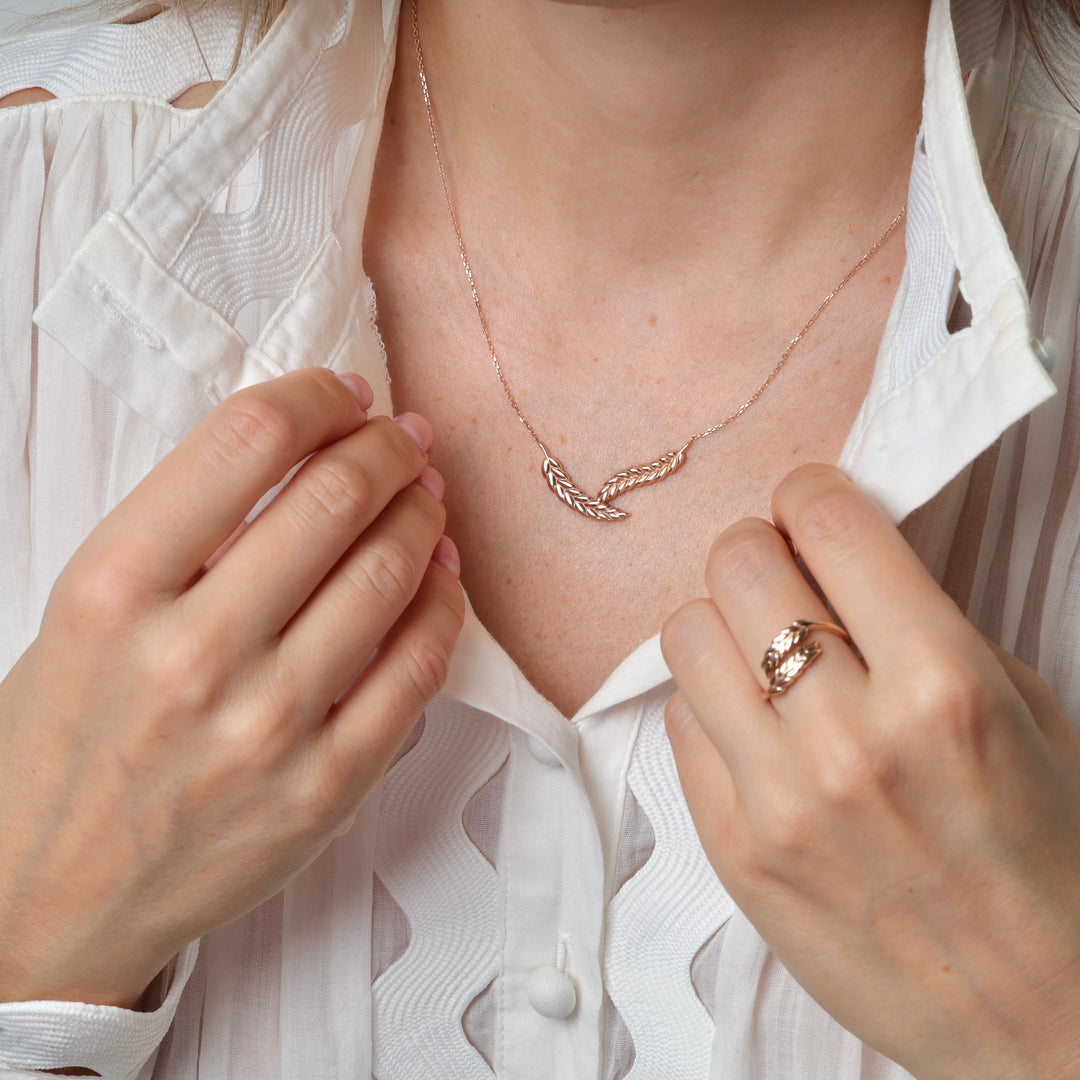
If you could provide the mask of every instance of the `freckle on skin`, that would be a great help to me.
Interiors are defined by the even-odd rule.
[[[648,318],[649,326],[657,326],[659,319],[657,313],[651,313]]]

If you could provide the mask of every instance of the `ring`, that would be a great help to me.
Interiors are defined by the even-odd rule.
[[[785,693],[790,687],[823,652],[823,648],[819,642],[804,642],[808,635],[815,631],[828,632],[843,638],[846,643],[851,643],[850,635],[841,627],[836,624],[806,620],[796,620],[773,639],[765,653],[761,666],[770,684],[762,692],[762,697],[767,700]]]

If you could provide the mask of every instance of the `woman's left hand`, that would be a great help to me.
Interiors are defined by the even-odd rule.
[[[663,650],[680,689],[668,705],[667,724],[685,794],[707,855],[732,896],[795,978],[844,1026],[924,1080],[1063,1080],[1080,1077],[1080,742],[1045,684],[1026,666],[989,645],[946,596],[878,506],[833,468],[807,465],[790,475],[773,495],[774,526],[752,518],[727,529],[710,552],[706,576],[710,598],[689,604],[671,617],[662,636]],[[789,538],[859,650],[837,636],[815,631],[823,653],[783,694],[764,700],[760,660],[774,637],[795,620],[836,621],[794,562]]]

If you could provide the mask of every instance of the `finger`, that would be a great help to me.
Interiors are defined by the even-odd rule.
[[[250,522],[244,519],[233,532],[215,551],[206,561],[203,570],[208,571],[218,564],[224,556],[244,534],[250,526]]]
[[[733,824],[737,799],[734,778],[724,758],[696,718],[685,696],[678,690],[669,701],[665,713],[666,727],[684,796],[703,845],[708,853],[730,851],[734,845]]]
[[[927,650],[961,649],[969,658],[980,651],[977,634],[926,569],[878,504],[836,469],[822,464],[800,467],[781,482],[773,495],[773,516],[778,528],[794,542],[806,565],[842,619],[872,673],[876,670],[913,670]]]
[[[355,432],[312,456],[216,565],[184,596],[195,617],[231,636],[268,640],[278,634],[362,533],[372,524],[396,494],[417,479],[425,465],[421,444],[430,444],[430,428],[419,418],[404,417],[424,427],[419,443],[402,425],[379,416]],[[442,481],[433,470],[423,478],[434,486]]]
[[[796,620],[832,623],[828,609],[797,568],[786,540],[769,524],[759,519],[745,519],[725,531],[713,545],[707,563],[706,580],[709,591],[741,651],[744,661],[764,687],[767,682],[760,664],[773,639]],[[821,648],[821,655],[798,676],[798,690],[770,699],[783,716],[795,716],[793,705],[815,711],[834,708],[839,701],[862,695],[866,684],[866,670],[843,639],[815,630],[805,643]]]
[[[771,758],[779,749],[778,715],[762,698],[760,684],[747,665],[740,649],[712,600],[700,599],[683,606],[666,621],[661,634],[662,651],[682,696],[701,728],[726,761],[737,785],[743,784],[764,759]]]
[[[149,592],[180,593],[199,573],[208,559],[230,536],[263,495],[286,476],[289,470],[306,456],[358,429],[365,421],[372,391],[359,376],[339,377],[327,369],[308,369],[288,374],[234,394],[212,411],[136,488],[98,528],[83,549],[87,558],[100,551],[112,551],[138,586]]]
[[[413,600],[427,573],[445,524],[445,509],[430,493],[415,483],[397,495],[379,518],[347,552],[284,631],[276,650],[283,672],[297,681],[306,681],[309,715],[323,716],[356,675]]]
[[[321,735],[319,755],[324,772],[351,791],[365,792],[384,770],[426,706],[444,684],[451,658],[464,618],[464,594],[454,574],[436,563],[430,564],[413,601],[380,646],[378,653],[331,713]]]
[[[1077,734],[1048,685],[1033,669],[989,639],[984,639],[1008,678],[1022,698],[1044,738],[1060,752],[1076,756],[1080,751]]]

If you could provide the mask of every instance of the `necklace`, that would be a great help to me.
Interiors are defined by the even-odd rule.
[[[739,406],[714,425],[693,435],[678,449],[670,451],[654,461],[622,470],[605,481],[596,495],[590,495],[575,484],[562,462],[552,454],[519,406],[503,371],[480,299],[458,217],[452,200],[437,131],[421,41],[418,17],[418,0],[412,0],[412,28],[419,76],[431,139],[444,197],[473,302],[494,368],[508,403],[543,455],[542,472],[551,490],[566,506],[582,515],[595,520],[612,521],[626,519],[630,514],[612,501],[632,489],[664,481],[684,465],[690,449],[698,442],[728,427],[752,407],[774,382],[803,338],[812,328],[834,299],[885,244],[906,215],[906,206],[900,210],[874,244],[848,271],[835,287],[828,293],[788,344],[775,365],[762,382]]]

